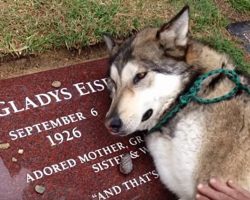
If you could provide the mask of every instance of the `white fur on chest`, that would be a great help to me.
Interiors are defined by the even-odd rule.
[[[184,199],[190,199],[193,197],[195,189],[195,179],[197,163],[198,156],[201,149],[202,133],[202,115],[198,112],[192,112],[179,121],[179,123],[177,124],[173,134],[174,136],[171,138],[163,133],[157,132],[151,134],[146,137],[147,146],[153,158],[158,172],[160,176],[161,181],[172,191],[177,194],[179,198]]]

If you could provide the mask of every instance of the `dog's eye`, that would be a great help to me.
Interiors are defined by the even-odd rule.
[[[136,74],[133,80],[133,83],[136,84],[137,83],[144,78],[145,78],[145,77],[147,74],[147,72],[142,72],[137,74]]]

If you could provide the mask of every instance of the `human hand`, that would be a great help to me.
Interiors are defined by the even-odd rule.
[[[225,183],[218,179],[212,178],[210,180],[208,185],[200,184],[197,186],[198,192],[198,194],[196,196],[196,200],[250,200],[250,191],[248,191],[242,188],[238,185],[234,183],[231,180]]]

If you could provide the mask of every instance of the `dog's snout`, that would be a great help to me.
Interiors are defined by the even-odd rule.
[[[153,112],[153,111],[154,110],[151,109],[147,110],[144,114],[142,118],[142,122],[147,120],[152,116]]]
[[[112,132],[117,133],[119,132],[122,126],[122,121],[118,116],[114,116],[116,117],[111,118],[109,125],[109,129],[110,128]]]

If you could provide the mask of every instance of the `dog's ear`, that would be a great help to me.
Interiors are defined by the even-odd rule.
[[[187,42],[188,31],[189,25],[189,6],[185,6],[174,18],[167,23],[162,26],[157,33],[157,39],[158,37],[163,45],[169,43],[170,41],[174,41],[176,46],[186,46]]]
[[[104,35],[103,38],[106,44],[107,48],[109,52],[109,54],[113,54],[115,47],[117,46],[115,42],[110,36],[106,35]]]

